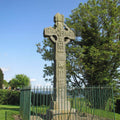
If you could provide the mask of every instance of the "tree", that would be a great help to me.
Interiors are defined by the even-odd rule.
[[[120,78],[120,69],[119,71],[120,63],[120,11],[120,7],[119,0],[88,0],[88,2],[84,4],[80,3],[78,7],[72,11],[72,13],[69,18],[66,19],[66,23],[69,27],[73,29],[76,35],[76,40],[69,43],[66,48],[67,48],[67,60],[66,64],[67,70],[67,82],[71,84],[70,85],[78,87],[80,87],[84,85],[87,86],[92,86],[92,85],[96,86],[111,85],[115,84],[116,86],[116,80],[117,82]],[[53,61],[53,55],[54,48],[52,42],[48,39],[44,39],[42,47],[38,46],[41,44],[37,44],[38,50],[38,51],[42,56],[44,60]],[[54,73],[53,69],[55,64],[51,61],[51,65],[45,65],[44,70],[44,77],[52,76],[49,80],[53,80],[53,76]]]
[[[3,73],[1,69],[0,70],[0,89],[2,89],[3,81]]]
[[[8,87],[8,82],[5,80],[3,80],[3,83],[4,87]]]
[[[17,88],[17,87],[21,88],[25,86],[29,86],[30,84],[30,80],[26,75],[22,74],[19,74],[14,77],[16,78],[13,78],[13,79],[9,81],[9,85],[13,88]]]
[[[70,18],[66,20],[67,25],[72,28],[74,29],[77,38],[74,44],[81,47],[82,52],[78,52],[78,58],[77,55],[74,56],[80,69],[82,74],[82,77],[86,83],[86,86],[96,85],[94,86],[103,85],[108,85],[114,84],[115,80],[118,80],[120,76],[120,73],[118,69],[120,66],[120,13],[120,9],[119,0],[88,0],[88,2],[83,5],[81,3],[77,8],[72,11],[72,15],[70,15]],[[77,48],[72,52],[76,53],[78,49]]]

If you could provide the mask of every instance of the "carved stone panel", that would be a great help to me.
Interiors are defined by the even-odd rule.
[[[56,50],[58,54],[60,53],[64,53],[65,51],[65,46],[64,42],[60,41],[59,40],[56,44]]]
[[[54,28],[50,27],[49,28],[45,28],[44,31],[44,36],[47,37],[54,35],[56,35],[56,30]]]
[[[57,75],[56,73],[57,76],[55,76],[59,79],[64,79],[65,80],[66,73],[65,75],[66,71],[66,66],[65,61],[57,61],[56,64]]]

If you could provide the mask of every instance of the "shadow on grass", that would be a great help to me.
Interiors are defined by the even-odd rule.
[[[15,111],[19,111],[19,108],[11,108],[4,107],[0,108],[0,110],[10,110]]]
[[[36,114],[35,112],[31,111],[31,115],[34,116],[42,118],[42,119],[46,119],[46,114],[42,114],[38,113]]]

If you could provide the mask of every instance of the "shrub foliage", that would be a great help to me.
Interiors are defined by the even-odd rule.
[[[5,105],[19,105],[20,99],[20,91],[15,91],[4,89],[0,89],[0,104]]]

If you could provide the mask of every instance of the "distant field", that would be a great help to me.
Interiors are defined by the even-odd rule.
[[[19,106],[7,105],[0,105],[0,120],[5,120],[5,112],[7,112],[7,120],[14,120],[13,115],[18,115],[19,113]]]

